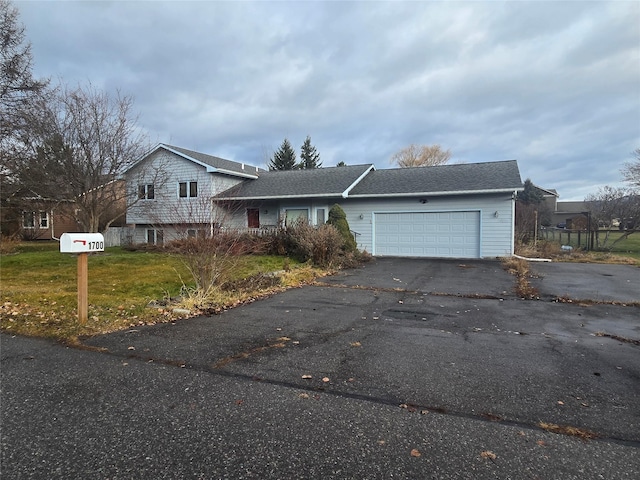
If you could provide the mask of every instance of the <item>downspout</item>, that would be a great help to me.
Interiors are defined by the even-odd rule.
[[[514,190],[511,201],[511,248],[510,246],[511,251],[511,255],[515,255],[515,207],[517,195],[517,191]]]
[[[55,237],[54,220],[54,210],[51,210],[50,213],[50,219],[51,237],[52,239],[58,241],[59,243],[60,239]]]

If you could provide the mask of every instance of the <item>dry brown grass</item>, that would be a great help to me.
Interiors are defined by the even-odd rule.
[[[529,283],[530,273],[529,262],[521,258],[513,257],[507,257],[502,259],[503,268],[516,277],[516,285],[514,289],[517,295],[523,298],[532,299],[538,298],[539,292]]]
[[[576,249],[569,251],[563,251],[558,243],[541,240],[536,243],[538,245],[517,243],[514,251],[518,255],[529,258],[545,258],[560,262],[587,263],[617,264],[634,265],[640,265],[640,262],[634,258],[608,252],[594,251],[585,251],[580,249]]]
[[[541,428],[547,431],[554,433],[567,435],[576,437],[580,438],[584,440],[594,439],[598,437],[597,434],[589,430],[571,426],[564,426],[551,423],[539,422],[538,425]]]

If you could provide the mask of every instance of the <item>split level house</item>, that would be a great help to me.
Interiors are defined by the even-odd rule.
[[[516,160],[410,168],[376,169],[373,163],[305,170],[271,171],[161,143],[145,155],[126,173],[127,187],[133,201],[127,210],[126,220],[133,243],[162,243],[183,235],[203,235],[214,233],[217,228],[244,229],[258,231],[287,225],[302,218],[314,225],[325,224],[330,208],[335,204],[342,206],[359,249],[377,256],[484,258],[512,255],[514,250],[514,220],[515,198],[523,186]]]

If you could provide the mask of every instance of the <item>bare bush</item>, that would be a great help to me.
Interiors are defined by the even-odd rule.
[[[215,235],[204,235],[181,238],[170,242],[167,246],[169,251],[180,255],[185,266],[191,275],[196,285],[196,289],[201,297],[205,298],[214,290],[229,279],[231,273],[237,265],[239,256],[245,253],[239,240],[240,236],[233,232],[215,232]]]
[[[18,247],[20,243],[20,239],[18,235],[4,235],[0,234],[0,254],[3,255],[11,254],[17,252]]]
[[[304,219],[300,219],[293,224],[276,230],[269,238],[269,252],[279,255],[288,255],[302,262],[311,261],[315,266],[326,267],[336,266],[340,263],[344,241],[337,229],[331,225],[326,224],[316,227],[312,226]]]

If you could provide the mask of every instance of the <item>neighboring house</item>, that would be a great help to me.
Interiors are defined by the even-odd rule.
[[[168,145],[159,145],[127,172],[128,188],[140,198],[127,212],[127,222],[132,229],[134,241],[156,243],[181,234],[197,235],[199,231],[213,230],[217,226],[245,229],[271,228],[303,218],[316,225],[326,222],[330,207],[337,203],[343,208],[359,248],[376,255],[424,257],[481,258],[512,255],[514,247],[514,216],[515,194],[523,188],[516,160],[509,161],[376,170],[372,164],[306,170],[268,171]],[[161,185],[149,183],[159,170],[167,172]]]
[[[577,227],[581,229],[586,228],[587,216],[585,213],[591,210],[590,206],[587,202],[581,201],[566,201],[562,202],[557,202],[557,208],[553,215],[553,219],[552,226],[561,226],[561,228],[572,229]]]
[[[72,201],[56,201],[42,197],[38,193],[31,190],[17,189],[2,199],[1,218],[1,234],[6,235],[17,235],[26,240],[49,240],[59,238],[62,233],[78,231],[78,225],[74,218],[74,205]]]

